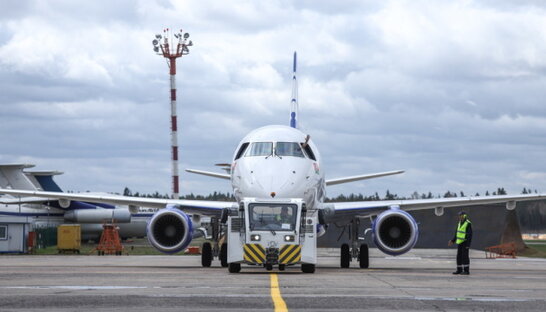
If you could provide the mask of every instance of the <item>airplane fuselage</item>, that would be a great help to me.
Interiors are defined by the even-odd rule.
[[[235,152],[232,163],[231,180],[235,197],[239,201],[244,197],[267,198],[302,198],[311,210],[318,203],[323,201],[325,194],[324,174],[320,165],[320,155],[317,148],[307,135],[295,128],[279,125],[274,125],[259,128],[249,133],[239,144]]]

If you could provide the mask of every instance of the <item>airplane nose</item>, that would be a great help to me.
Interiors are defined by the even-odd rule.
[[[262,194],[267,196],[278,197],[290,197],[293,189],[296,182],[296,171],[292,170],[281,170],[275,166],[261,167],[258,171],[254,171],[255,176],[257,184],[261,189]],[[275,194],[274,196],[271,194]]]
[[[284,159],[270,157],[266,159],[247,159],[252,160],[239,165],[238,170],[245,170],[249,175],[249,179],[240,184],[241,190],[245,196],[263,198],[271,198],[274,192],[274,198],[282,198],[301,197],[305,190],[306,180],[306,174],[302,171],[304,166],[298,163],[288,162]]]
[[[293,173],[292,175],[287,172],[283,170],[282,171],[278,170],[274,170],[271,168],[269,173],[264,173],[264,176],[268,176],[268,180],[262,182],[264,182],[263,186],[266,191],[274,192],[277,194],[281,194],[286,188],[290,187],[293,183]]]

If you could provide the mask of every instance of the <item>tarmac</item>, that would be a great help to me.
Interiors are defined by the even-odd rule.
[[[370,269],[360,269],[355,261],[348,270],[339,268],[338,249],[328,249],[319,251],[319,262],[315,274],[303,274],[299,267],[290,267],[283,271],[267,271],[260,267],[243,266],[241,273],[231,274],[215,260],[211,268],[201,268],[199,256],[118,256],[74,255],[58,256],[6,255],[0,256],[0,311],[238,311],[281,311],[284,307],[289,311],[336,311],[359,310],[384,311],[400,310],[409,311],[544,311],[546,304],[546,259],[519,258],[515,259],[486,259],[483,251],[471,250],[471,276],[455,276],[451,274],[455,267],[455,249],[416,249],[400,257],[388,257],[374,249],[370,250]]]

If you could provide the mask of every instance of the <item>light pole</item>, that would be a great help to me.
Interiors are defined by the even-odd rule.
[[[179,184],[178,161],[178,149],[177,126],[176,84],[175,78],[176,72],[176,59],[190,53],[188,47],[193,45],[191,39],[188,43],[189,34],[181,31],[172,34],[168,28],[163,30],[164,34],[165,35],[157,34],[153,40],[154,51],[159,55],[163,56],[167,61],[168,66],[170,70],[170,79],[171,127],[171,139],[172,171],[173,199],[179,199]]]

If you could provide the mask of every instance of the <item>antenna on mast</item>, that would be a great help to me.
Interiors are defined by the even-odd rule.
[[[188,43],[189,33],[182,33],[182,29],[173,35],[176,39],[172,39],[170,30],[167,28],[163,30],[164,34],[165,35],[157,34],[152,42],[154,52],[164,57],[167,61],[170,73],[170,86],[171,121],[172,171],[173,195],[173,199],[179,199],[179,185],[178,162],[178,147],[177,124],[176,84],[175,78],[176,72],[176,59],[190,53],[188,47],[194,45],[190,39]]]

